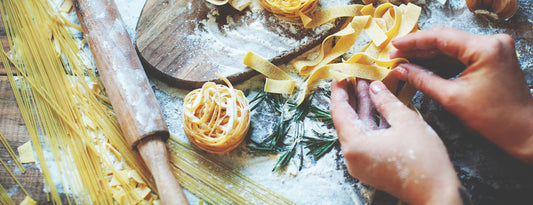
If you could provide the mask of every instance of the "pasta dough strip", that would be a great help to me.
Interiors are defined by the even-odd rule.
[[[360,78],[372,80],[387,80],[389,89],[396,89],[398,84],[389,74],[392,68],[401,63],[408,63],[406,59],[400,58],[391,60],[388,53],[395,48],[389,43],[393,38],[405,35],[417,30],[417,22],[420,15],[421,8],[413,4],[402,5],[398,7],[391,4],[383,4],[376,8],[370,5],[350,5],[333,7],[316,13],[310,16],[300,15],[305,28],[312,28],[334,20],[341,17],[353,17],[352,21],[342,30],[326,38],[320,46],[318,56],[310,60],[294,60],[292,64],[296,71],[303,76],[307,76],[306,80],[297,99],[298,104],[302,102],[315,82],[321,79],[335,78],[338,80],[346,78]],[[346,62],[329,64],[334,60],[346,53],[355,42],[363,29],[373,40],[358,53],[349,58]],[[413,87],[407,84],[399,91],[399,96],[405,104],[414,94]],[[267,92],[280,93],[288,93],[284,89],[291,85],[283,85],[271,86],[273,82],[269,83]],[[248,64],[253,64],[252,60],[263,61],[265,59],[248,59]],[[261,73],[274,72],[267,70],[262,70]]]
[[[242,91],[234,89],[229,81],[223,77],[219,76],[227,83],[228,87],[210,82],[205,83],[202,88],[191,91],[185,98],[183,110],[184,116],[184,132],[191,142],[206,151],[218,153],[227,152],[238,146],[243,140],[248,130],[250,122],[249,108],[247,100]]]

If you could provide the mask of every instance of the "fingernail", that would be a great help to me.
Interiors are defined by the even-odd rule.
[[[379,81],[377,81],[373,82],[370,86],[370,90],[371,90],[373,94],[377,94],[382,91],[386,89],[387,89],[383,83]]]
[[[404,79],[407,76],[408,72],[402,65],[399,65],[393,70],[397,77]]]

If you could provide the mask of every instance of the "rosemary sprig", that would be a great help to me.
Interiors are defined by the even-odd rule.
[[[325,154],[330,151],[333,147],[338,141],[338,138],[333,136],[329,136],[322,133],[316,132],[318,131],[313,130],[313,134],[314,133],[316,137],[310,137],[304,136],[304,141],[302,141],[306,144],[305,148],[311,149],[310,150],[307,154],[313,156],[314,160],[318,160],[319,159]]]
[[[323,95],[324,94],[327,98],[331,98],[331,90],[329,89],[323,88],[319,88],[319,89]]]
[[[263,91],[264,92],[260,92],[255,96],[254,97],[250,102],[251,108],[250,106],[250,110],[254,110],[260,103],[264,101],[267,95],[267,93]]]
[[[282,154],[280,158],[277,162],[272,171],[276,171],[279,168],[285,167],[291,159],[295,154],[296,153],[296,149],[297,141],[295,141],[288,150],[287,150]]]
[[[330,112],[324,110],[316,106],[311,104],[310,107],[310,117],[313,119],[324,122],[329,126],[332,126],[333,124],[332,118]]]
[[[260,92],[251,101],[252,109],[257,107],[261,103],[265,103],[274,111],[280,114],[278,121],[275,125],[272,133],[266,137],[264,141],[260,143],[253,142],[248,145],[255,153],[282,153],[279,159],[272,170],[275,171],[286,166],[295,156],[299,156],[299,171],[303,166],[304,148],[311,149],[306,155],[311,155],[316,160],[332,149],[337,140],[336,138],[313,131],[317,137],[305,137],[304,121],[306,117],[325,122],[329,125],[332,124],[330,113],[312,104],[312,100],[313,94],[311,94],[299,105],[287,103],[287,99],[283,95]],[[299,150],[300,154],[296,154]]]

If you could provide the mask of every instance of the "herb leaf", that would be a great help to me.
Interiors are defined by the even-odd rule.
[[[304,141],[302,141],[306,144],[305,148],[307,148],[311,150],[306,154],[312,155],[315,161],[319,159],[325,154],[330,151],[333,147],[338,141],[338,138],[333,136],[329,136],[321,133],[316,132],[318,131],[313,130],[313,134],[314,133],[316,137],[310,137],[304,136]]]

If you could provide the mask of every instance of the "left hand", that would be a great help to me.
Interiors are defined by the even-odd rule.
[[[366,80],[357,80],[357,95],[352,85],[348,80],[339,82],[333,81],[331,88],[332,92],[330,109],[350,175],[365,183],[387,192],[410,204],[461,204],[461,199],[458,191],[461,186],[443,143],[430,126],[416,113],[405,106],[379,81],[373,82],[370,86]],[[372,104],[390,125],[388,128],[379,127],[375,120]]]

